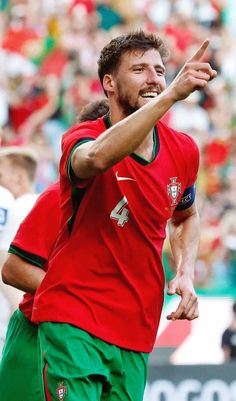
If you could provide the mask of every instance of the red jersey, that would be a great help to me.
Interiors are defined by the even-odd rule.
[[[146,352],[150,352],[154,343],[163,305],[164,285],[164,276],[162,264],[162,248],[166,233],[166,224],[180,200],[184,190],[192,185],[196,179],[199,161],[199,150],[192,138],[169,128],[160,121],[155,128],[153,135],[154,141],[153,160],[149,163],[135,153],[128,156],[105,172],[88,180],[74,180],[70,166],[71,154],[84,141],[96,139],[106,128],[106,116],[92,122],[85,122],[70,129],[63,137],[62,145],[63,153],[60,164],[61,206],[63,228],[49,262],[49,269],[45,278],[37,291],[33,312],[34,322],[51,321],[69,323],[87,331],[103,340],[127,349]]]
[[[47,268],[47,263],[54,244],[59,232],[59,203],[60,187],[58,183],[52,185],[44,192],[39,197],[33,208],[21,224],[10,246],[9,252],[19,256],[28,262],[46,270]],[[26,293],[18,307],[29,320],[31,318],[34,295]]]

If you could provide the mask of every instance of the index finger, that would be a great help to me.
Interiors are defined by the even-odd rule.
[[[209,45],[210,42],[209,39],[206,39],[201,45],[198,49],[188,61],[191,62],[195,62],[200,61]]]
[[[174,320],[172,321],[179,319],[183,312],[184,312],[184,308],[182,300],[181,300],[176,310],[172,312],[167,317],[168,320]]]

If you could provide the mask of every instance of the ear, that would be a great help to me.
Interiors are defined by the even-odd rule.
[[[104,91],[108,92],[106,93],[110,93],[112,92],[113,94],[115,87],[115,82],[112,75],[108,74],[105,74],[103,80],[103,85]]]

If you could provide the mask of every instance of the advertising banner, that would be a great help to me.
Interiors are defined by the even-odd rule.
[[[169,365],[153,365],[149,366],[148,379],[144,399],[144,401],[236,401],[236,363],[227,363],[229,364],[213,365],[188,365],[183,366]]]

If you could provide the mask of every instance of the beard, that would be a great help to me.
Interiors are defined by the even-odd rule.
[[[133,103],[132,105],[128,94],[124,93],[120,84],[118,82],[117,84],[118,93],[117,102],[121,109],[123,114],[127,117],[135,112],[141,107],[137,100],[135,103]]]

